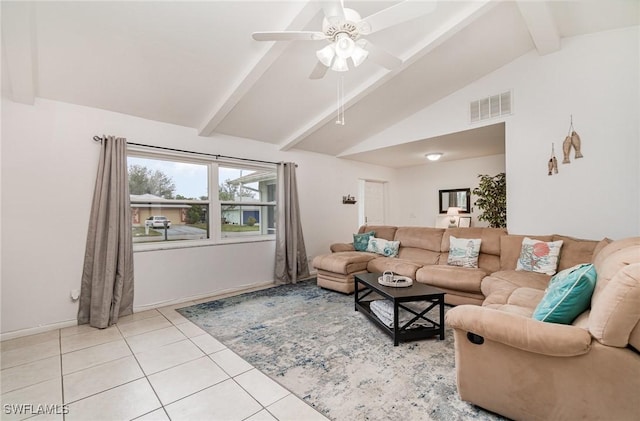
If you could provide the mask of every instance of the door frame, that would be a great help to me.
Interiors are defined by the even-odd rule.
[[[367,182],[376,183],[382,184],[383,194],[382,207],[383,223],[386,223],[388,215],[388,209],[387,205],[388,199],[388,181],[384,180],[374,179],[358,179],[358,194],[361,199],[359,202],[358,211],[358,226],[366,225],[365,218],[365,214],[366,198],[365,193],[366,189],[365,187]]]

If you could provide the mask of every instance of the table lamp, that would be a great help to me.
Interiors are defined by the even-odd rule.
[[[449,228],[457,227],[457,223],[456,216],[459,215],[459,208],[457,207],[449,207],[447,211],[447,215],[449,216]]]

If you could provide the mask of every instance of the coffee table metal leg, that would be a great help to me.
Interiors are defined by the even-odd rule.
[[[444,297],[439,298],[439,324],[440,336],[440,340],[444,340],[445,338],[444,317]]]
[[[399,308],[397,300],[393,300],[394,306],[394,328],[393,332],[394,346],[398,346],[399,344],[400,329],[399,324]]]

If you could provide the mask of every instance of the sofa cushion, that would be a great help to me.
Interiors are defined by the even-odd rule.
[[[558,264],[558,259],[563,242],[559,241],[545,242],[525,237],[522,243],[521,252],[517,262],[516,270],[530,271],[552,275],[556,273]]]
[[[522,242],[525,237],[524,235],[505,235],[500,237],[500,270],[511,270],[516,269],[517,263],[522,247]],[[526,237],[542,241],[552,241],[552,236],[528,236]]]
[[[398,258],[406,260],[415,262],[422,265],[434,265],[438,263],[440,256],[440,252],[438,252],[412,247],[405,247],[401,241],[401,246],[399,249]]]
[[[552,277],[544,296],[535,309],[532,317],[537,320],[553,323],[567,324],[571,324],[577,316],[588,308],[590,303],[592,294],[595,287],[596,279],[595,267],[591,264],[580,264],[573,267],[561,271]]]
[[[559,257],[557,270],[561,271],[565,269],[570,268],[583,263],[592,263],[593,259],[594,251],[599,242],[594,240],[590,240],[578,239],[571,237],[554,234],[552,237],[554,242],[560,240],[563,242]]]
[[[543,291],[547,288],[551,276],[535,272],[508,270],[491,273],[485,280],[486,282],[487,292],[491,292],[490,290],[494,285],[499,288],[503,285],[512,285],[515,287],[526,287],[539,289]],[[483,293],[485,289],[483,285]]]
[[[508,305],[521,307],[527,310],[529,318],[537,306],[537,305],[543,298],[546,291],[535,288],[523,287],[519,287],[511,293],[506,302]]]
[[[442,240],[441,250],[444,252],[449,250],[449,237],[454,236],[457,238],[477,238],[481,239],[481,244],[480,253],[495,256],[500,256],[501,250],[501,237],[507,234],[507,230],[503,228],[477,227],[472,227],[468,228],[449,228],[445,230]],[[495,270],[499,270],[497,267]]]
[[[451,289],[444,287],[438,287],[438,289],[446,293],[444,298],[445,304],[455,306],[469,304],[478,306],[482,305],[484,298],[483,294],[477,293],[467,292],[456,289]]]
[[[442,240],[445,230],[440,228],[424,227],[399,227],[396,232],[394,239],[401,242],[401,247],[411,247],[440,253]]]
[[[599,290],[597,296],[594,292],[589,322],[589,329],[594,338],[605,345],[621,347],[627,346],[630,342],[632,331],[640,324],[640,263],[634,263],[625,266],[616,273],[607,284],[604,289]],[[640,347],[639,343],[630,343],[635,347]],[[612,258],[617,257],[613,254]]]
[[[481,243],[481,239],[475,239],[463,238],[459,239],[453,236],[449,237],[450,244],[447,262],[447,265],[471,268],[478,268],[478,259]]]
[[[419,269],[416,274],[416,281],[439,287],[462,291],[477,293],[481,293],[481,284],[483,279],[488,273],[481,268],[467,268],[444,265],[427,265]]]
[[[355,251],[355,249],[353,245],[353,243],[335,243],[330,246],[331,253],[332,252],[340,252],[351,251]]]
[[[375,231],[371,231],[360,234],[353,234],[353,246],[356,251],[366,251],[368,246],[369,240],[370,238],[375,236]]]
[[[354,251],[352,252],[342,252],[316,256],[313,260],[312,265],[317,269],[321,269],[328,272],[343,274],[351,274],[360,271],[366,270],[368,262],[376,257],[376,255],[371,253]]]
[[[376,233],[376,237],[381,238],[388,240],[394,240],[394,238],[397,228],[396,226],[376,225],[364,225],[359,228],[358,233],[362,233],[372,231]]]
[[[398,275],[410,277],[412,279],[416,279],[416,272],[421,266],[421,265],[411,261],[397,258],[387,257],[376,257],[368,262],[367,267],[368,272],[373,273],[381,273],[385,271],[391,271]]]
[[[591,303],[591,310],[589,328],[592,335],[600,342],[606,345],[623,347],[626,342],[640,351],[640,323],[637,314],[640,310],[638,299],[640,276],[628,276],[638,270],[637,265],[640,261],[640,237],[633,237],[615,241],[607,245],[595,256],[594,263],[598,275],[598,279]],[[631,312],[625,311],[631,307]],[[628,268],[633,264],[635,268]]]
[[[505,270],[492,273],[483,279],[481,285],[481,290],[486,298],[483,305],[494,304],[507,304],[516,290],[523,287],[540,290],[540,298],[541,298],[547,286],[550,279],[549,275],[533,272],[510,270]],[[537,301],[531,305],[531,313],[538,302]]]
[[[366,251],[382,255],[388,257],[393,257],[397,256],[400,243],[399,241],[391,241],[380,238],[370,237]]]
[[[506,235],[507,231],[503,228],[473,227],[471,228],[450,228],[446,229],[442,240],[441,249],[443,253],[441,257],[440,264],[447,264],[450,245],[450,237],[453,236],[457,238],[469,238],[473,239],[477,238],[481,240],[480,253],[478,259],[478,267],[489,273],[501,270],[500,259],[500,245],[502,236]]]
[[[609,244],[614,241],[613,240],[606,237],[604,239],[600,240],[594,249],[592,257],[591,262],[595,262],[596,257],[600,252],[603,249]]]

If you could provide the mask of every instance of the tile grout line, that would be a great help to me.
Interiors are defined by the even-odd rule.
[[[243,419],[244,420],[248,419],[255,415],[263,410],[265,410],[275,418],[278,419],[268,410],[267,406],[263,405],[256,397],[239,383],[235,378],[252,370],[249,370],[232,377],[233,381],[253,399],[260,405],[262,409],[253,414],[250,415]],[[252,366],[252,369],[262,373],[261,371],[256,368]],[[272,403],[273,404],[285,398],[283,397]],[[287,389],[287,395],[285,397],[291,394]]]
[[[277,420],[279,419],[270,411],[267,406],[263,405],[256,397],[245,388],[237,381],[236,382],[236,377],[240,376],[252,370],[255,370],[260,373],[264,375],[276,384],[282,388],[287,391],[287,395],[269,404],[272,405],[291,395],[299,399],[296,395],[287,388],[282,385],[278,382],[273,379],[251,364],[250,363],[251,369],[245,371],[234,376],[231,376],[214,361],[213,360],[210,355],[223,351],[222,350],[206,355],[208,357],[226,373],[233,382],[252,398],[255,401],[260,405],[262,409],[253,414],[252,414],[243,419],[246,420],[264,410]],[[219,341],[212,335],[207,331],[203,329],[192,321],[187,318],[187,322],[193,325],[202,329],[206,334],[215,339],[222,344],[223,343]],[[246,362],[246,360],[238,355],[232,350],[223,344],[226,349],[232,352],[236,355],[241,358]],[[188,339],[198,347],[198,345],[190,338]],[[309,405],[311,408],[316,409]],[[309,404],[303,401],[307,405]]]
[[[61,404],[64,408],[65,402],[64,386],[64,382],[62,356],[62,334],[61,329],[58,329],[58,333],[59,349],[60,351],[59,360],[61,393]],[[63,408],[63,410],[62,419],[65,420],[66,416],[65,412]]]
[[[299,400],[310,408],[318,413],[322,416],[326,416],[320,412],[320,411],[298,396],[287,387],[283,385],[278,381],[274,379],[251,364],[248,364],[254,369],[265,376],[279,386],[288,392],[285,396],[268,405],[270,406],[281,401],[291,395],[292,396]],[[238,386],[248,394],[272,416],[277,419],[276,415],[269,410],[267,406],[262,405],[254,396],[235,380],[236,377],[246,373],[251,370],[251,369],[235,375],[231,378]],[[187,317],[188,322],[202,329],[206,334],[215,339],[236,355],[241,358],[246,362],[246,360],[229,348],[207,331],[199,326]],[[214,353],[220,352],[219,350]],[[207,354],[209,357],[211,354]],[[252,417],[250,416],[244,419]],[[199,345],[193,343],[197,346]]]
[[[159,402],[161,406],[160,408],[157,408],[149,412],[150,413],[155,411],[159,409],[163,410],[169,420],[172,420],[166,409],[166,405],[163,403],[148,376],[166,371],[171,369],[191,362],[196,360],[190,360],[148,375],[143,368],[140,363],[125,337],[123,336],[124,340],[141,370],[145,378],[149,384]],[[186,339],[190,342],[199,350],[204,354],[203,357],[205,357],[212,361],[217,366],[228,376],[228,378],[217,383],[211,385],[207,387],[187,395],[168,404],[168,405],[173,404],[193,395],[194,395],[219,384],[227,380],[233,379],[227,374],[216,362],[211,359],[210,355],[203,350],[180,330],[165,314],[158,311],[158,313],[164,317],[171,325],[180,331],[185,337],[184,339],[180,339],[179,341],[173,342],[170,344],[176,343],[182,341]],[[143,416],[148,414],[143,414],[135,418],[139,418]],[[118,328],[121,334],[123,333]],[[186,321],[190,322],[189,320]]]
[[[133,357],[141,371],[145,379],[149,385],[160,405],[160,408],[153,409],[153,410],[149,412],[153,412],[161,408],[165,413],[170,420],[170,418],[158,394],[149,379],[145,371],[139,361],[136,355],[132,350],[130,345],[120,330],[120,328],[116,322],[116,326],[119,332],[122,336]],[[135,418],[138,418],[147,414],[143,414]],[[140,380],[137,379],[133,381]],[[120,385],[115,387],[122,386]]]

